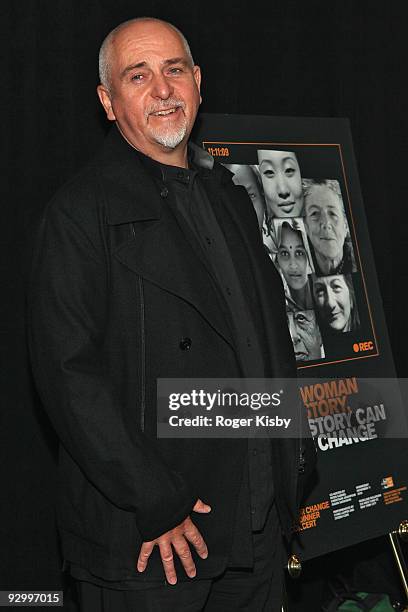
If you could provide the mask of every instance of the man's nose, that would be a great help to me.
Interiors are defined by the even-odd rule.
[[[172,85],[163,74],[158,74],[154,76],[152,82],[151,93],[152,97],[159,98],[164,100],[169,98],[173,94],[173,89]]]

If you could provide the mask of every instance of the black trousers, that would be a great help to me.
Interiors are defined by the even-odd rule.
[[[79,580],[77,584],[81,612],[245,612],[281,612],[282,603],[284,551],[282,537],[274,504],[269,513],[264,529],[258,532],[253,532],[254,556],[254,568],[227,568],[221,575],[209,580],[201,580],[197,577],[187,582],[179,582],[174,586],[163,584],[157,587],[135,590],[116,590],[98,586]]]

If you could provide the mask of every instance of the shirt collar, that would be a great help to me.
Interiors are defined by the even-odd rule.
[[[184,168],[163,164],[155,160],[139,151],[137,152],[144,167],[149,174],[155,178],[165,182],[171,180],[175,180],[184,184],[188,184],[193,181],[195,176],[198,174],[203,177],[209,176],[214,165],[214,159],[203,149],[189,141],[187,150],[188,162],[188,168]]]
[[[142,164],[145,169],[151,176],[164,182],[175,180],[187,185],[191,181],[192,181],[197,172],[193,162],[188,157],[189,168],[185,168],[164,164],[153,159],[138,151],[139,156]]]

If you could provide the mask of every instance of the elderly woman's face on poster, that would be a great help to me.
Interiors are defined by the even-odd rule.
[[[308,235],[316,253],[320,254],[323,258],[332,259],[343,258],[343,248],[345,239],[347,232],[347,227],[342,202],[338,195],[331,189],[324,185],[313,185],[308,191],[305,196],[305,223]]]
[[[252,202],[258,219],[258,223],[259,227],[262,227],[265,209],[265,204],[264,199],[261,193],[260,186],[254,171],[249,165],[235,164],[225,164],[228,169],[234,174],[233,179],[234,183],[245,187]]]
[[[325,277],[315,278],[313,285],[313,291],[316,303],[323,319],[333,331],[340,332],[350,331],[351,327],[352,298],[349,287],[343,274]]]
[[[301,215],[303,204],[303,194],[300,170],[296,155],[292,152],[284,151],[262,150],[258,150],[258,155],[259,171],[261,176],[267,209],[270,215],[276,217],[297,217]]]
[[[296,361],[308,361],[321,358],[322,354],[321,350],[322,342],[320,331],[316,319],[315,314],[313,310],[306,310],[304,311],[288,312],[289,329],[292,340],[295,353]]]
[[[298,290],[304,287],[307,282],[307,264],[308,262],[307,255],[300,232],[289,226],[286,221],[281,229],[281,237],[277,255],[277,262],[288,285],[292,289]]]

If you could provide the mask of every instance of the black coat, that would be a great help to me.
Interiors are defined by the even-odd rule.
[[[157,548],[143,576],[134,570],[142,541],[151,540],[181,522],[190,512],[198,497],[212,506],[211,514],[192,514],[209,547],[209,558],[203,562],[195,555],[200,577],[216,575],[225,565],[235,522],[243,534],[250,529],[249,518],[234,515],[247,452],[247,440],[172,440],[156,439],[156,378],[239,377],[241,373],[232,339],[203,264],[181,231],[167,204],[171,194],[146,173],[137,155],[113,127],[96,160],[57,194],[46,210],[40,229],[32,277],[29,314],[30,346],[34,374],[42,401],[61,441],[59,461],[60,477],[58,518],[64,557],[100,576],[110,580],[163,578],[163,572]],[[231,226],[229,230],[242,245],[239,266],[243,275],[253,279],[265,334],[266,377],[295,376],[295,363],[286,321],[282,284],[261,243],[254,210],[244,188],[233,185],[230,173],[218,165],[208,175],[208,188]],[[282,528],[288,536],[297,506],[300,440],[274,441],[275,489]]]

